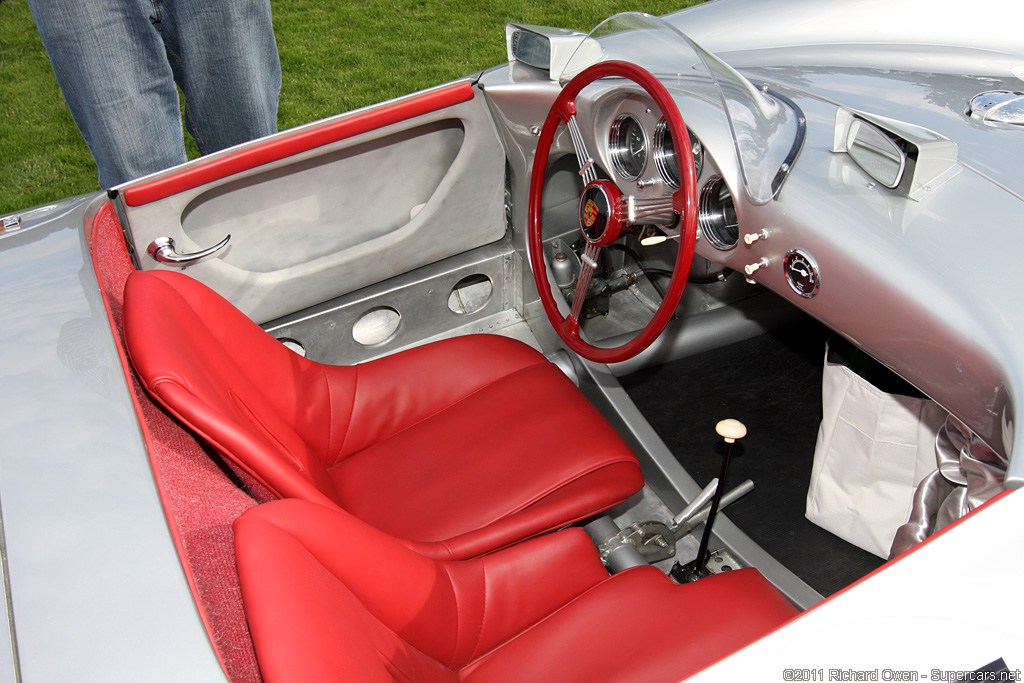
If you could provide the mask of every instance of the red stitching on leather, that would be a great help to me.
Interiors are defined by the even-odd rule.
[[[483,653],[479,652],[481,644],[483,640],[484,629],[489,615],[490,596],[491,584],[488,578],[488,563],[485,561],[481,561],[480,566],[482,581],[482,604],[478,625],[477,623],[475,642],[471,651],[467,656],[463,667],[481,657]]]
[[[249,423],[256,426],[268,440],[277,445],[286,461],[291,466],[300,474],[308,479],[312,478],[304,464],[293,454],[291,450],[250,406],[244,400],[240,395],[230,388],[228,393],[235,405],[247,415]],[[299,441],[305,442],[300,436]]]
[[[458,398],[454,398],[448,403],[438,408],[433,412],[422,417],[383,436],[369,447],[361,448],[339,458],[335,458],[333,464],[326,465],[329,470],[375,446],[397,437],[405,432],[433,419],[458,405],[468,401],[478,394],[507,380],[512,377],[538,367],[544,367],[547,362],[544,358],[540,358],[532,364],[521,368],[507,375],[499,377],[477,387],[465,395]],[[359,403],[358,392],[359,377],[359,364],[352,366],[356,370],[353,391],[353,395],[357,397],[352,403],[352,410],[349,417],[349,425],[352,425],[352,418],[358,410],[366,408]],[[340,456],[344,453],[351,430],[346,428],[345,437],[341,447],[336,455]]]

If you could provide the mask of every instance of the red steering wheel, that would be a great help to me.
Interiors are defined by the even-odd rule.
[[[589,67],[572,79],[562,90],[553,104],[543,125],[533,166],[528,211],[528,231],[531,266],[544,309],[557,333],[570,349],[586,359],[606,363],[618,362],[633,357],[651,344],[670,321],[683,293],[694,255],[697,221],[697,192],[694,161],[687,129],[673,100],[662,84],[646,70],[629,62],[607,61]],[[681,215],[680,244],[671,279],[662,301],[651,320],[634,338],[616,347],[597,347],[580,338],[580,316],[600,250],[618,239],[623,228],[630,224],[626,206],[628,201],[613,182],[597,178],[576,121],[575,99],[584,87],[596,80],[608,76],[626,77],[639,85],[651,96],[664,116],[676,148],[676,157],[679,164],[680,188],[671,197],[671,209]],[[560,122],[569,128],[585,185],[580,201],[580,229],[586,244],[576,285],[570,314],[564,317],[559,310],[548,277],[543,248],[541,217],[542,190],[551,145]],[[665,206],[668,198],[653,201]],[[634,199],[634,206],[639,202],[653,202]]]

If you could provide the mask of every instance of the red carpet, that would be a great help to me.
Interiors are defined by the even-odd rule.
[[[151,400],[136,379],[125,354],[121,328],[121,317],[124,283],[133,268],[113,206],[108,203],[98,213],[88,233],[93,260],[124,367],[134,394],[137,411],[147,444],[155,478],[176,544],[199,608],[229,679],[235,683],[255,683],[261,679],[242,606],[234,555],[231,522],[248,508],[274,498],[269,492],[245,474],[233,470],[230,476],[217,464],[192,435]],[[233,478],[239,481],[243,488],[232,482]]]

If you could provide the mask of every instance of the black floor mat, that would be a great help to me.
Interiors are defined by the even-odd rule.
[[[849,544],[805,519],[804,511],[816,437],[821,417],[821,378],[824,348],[828,330],[813,322],[804,322],[743,342],[622,377],[623,386],[662,439],[701,486],[720,474],[722,442],[713,429],[718,421],[731,416],[745,423],[749,434],[734,447],[726,491],[748,478],[753,480],[756,489],[728,509],[728,516],[760,545],[821,594],[828,596],[881,565],[883,560]]]

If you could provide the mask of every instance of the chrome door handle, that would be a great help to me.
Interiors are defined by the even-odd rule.
[[[231,237],[230,233],[217,244],[201,251],[189,254],[180,254],[175,251],[175,243],[173,239],[165,236],[156,238],[147,248],[147,253],[155,260],[162,264],[187,266],[215,253],[227,245]]]

